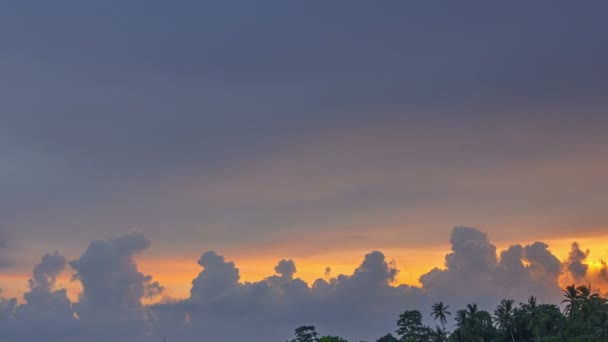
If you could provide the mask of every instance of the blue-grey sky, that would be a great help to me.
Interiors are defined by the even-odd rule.
[[[153,242],[148,254],[161,259],[197,258],[203,250],[215,249],[238,258],[308,258],[384,248],[400,251],[448,248],[449,229],[459,225],[479,226],[501,245],[538,240],[606,237],[608,189],[608,39],[607,4],[543,1],[516,4],[477,1],[444,3],[337,1],[103,2],[55,1],[0,4],[0,231],[0,272],[26,275],[43,253],[60,250],[71,260],[82,254],[91,240],[108,239],[138,230]]]

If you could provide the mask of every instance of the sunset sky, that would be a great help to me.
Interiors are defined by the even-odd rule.
[[[473,227],[484,233],[499,253],[518,243],[525,246],[541,240],[561,263],[557,284],[592,281],[596,288],[608,291],[608,278],[601,278],[608,249],[608,4],[558,1],[442,3],[333,1],[135,2],[99,1],[8,2],[0,6],[0,286],[0,310],[13,297],[22,305],[33,270],[45,253],[59,252],[60,273],[47,275],[53,291],[65,288],[74,308],[94,310],[93,300],[78,302],[89,274],[84,271],[96,254],[94,246],[117,246],[116,251],[135,242],[117,265],[135,265],[136,274],[147,275],[165,289],[156,296],[139,296],[133,303],[186,303],[197,291],[192,282],[212,261],[196,263],[205,251],[214,251],[238,267],[241,283],[272,283],[278,261],[293,259],[299,277],[311,287],[315,280],[352,275],[371,251],[382,251],[390,270],[395,265],[399,272],[386,278],[392,290],[403,284],[433,292],[420,278],[436,267],[449,270],[445,254],[458,252],[459,233],[484,245],[488,242],[452,227]],[[591,253],[579,261],[589,267],[580,277],[567,271],[574,241]],[[163,313],[189,307],[177,304]],[[22,341],[16,331],[7,341]],[[87,316],[74,309],[83,322]]]

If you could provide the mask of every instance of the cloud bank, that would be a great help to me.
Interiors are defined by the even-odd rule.
[[[166,336],[168,341],[239,341],[245,336],[252,341],[282,341],[291,336],[294,327],[304,324],[316,325],[319,331],[358,340],[363,339],[371,340],[394,330],[396,317],[407,308],[417,308],[427,314],[432,303],[441,299],[455,309],[473,301],[485,308],[491,308],[502,298],[512,298],[520,302],[533,293],[541,301],[559,301],[560,295],[559,276],[572,275],[579,280],[606,277],[606,263],[593,275],[584,263],[587,254],[575,243],[568,259],[562,262],[550,252],[549,246],[541,242],[524,245],[514,244],[499,254],[484,232],[473,228],[456,226],[450,235],[451,252],[446,255],[444,267],[433,269],[420,277],[421,286],[395,285],[398,268],[379,251],[373,251],[365,255],[361,263],[351,275],[331,276],[328,269],[324,278],[309,284],[298,278],[294,260],[280,260],[274,269],[275,273],[258,282],[241,282],[239,270],[235,264],[214,251],[204,252],[197,262],[203,269],[192,281],[190,296],[184,299],[165,298],[156,304],[144,305],[141,300],[162,295],[163,287],[150,276],[139,272],[134,256],[150,247],[150,241],[139,232],[108,240],[92,242],[78,259],[69,261],[58,252],[44,255],[33,271],[23,303],[18,305],[16,299],[0,298],[0,341],[23,341],[43,339],[50,341],[161,341]],[[74,280],[81,282],[83,290],[76,302],[69,301],[65,288],[56,289],[55,280],[69,265],[75,271]]]

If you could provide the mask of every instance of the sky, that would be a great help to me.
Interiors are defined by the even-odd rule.
[[[240,340],[228,323],[237,320],[252,333],[253,341],[285,340],[296,326],[312,321],[328,333],[371,339],[391,331],[396,316],[407,307],[426,308],[436,298],[459,304],[463,297],[489,306],[507,293],[518,300],[536,292],[559,302],[559,287],[572,282],[591,283],[600,291],[608,291],[605,262],[608,258],[608,49],[606,4],[548,1],[520,4],[475,1],[462,3],[332,1],[118,2],[9,2],[0,5],[0,284],[0,341],[28,341],[38,332],[58,341],[96,341],[100,336],[119,341],[159,340],[168,334],[183,342],[205,335],[212,341]],[[469,284],[472,272],[490,283]],[[365,313],[375,312],[378,320],[366,323]],[[512,283],[513,291],[501,288],[505,276]]]

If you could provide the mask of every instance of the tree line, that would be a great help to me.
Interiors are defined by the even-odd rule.
[[[397,323],[396,335],[390,333],[378,338],[374,342],[608,342],[608,299],[592,291],[590,285],[586,286],[571,285],[563,289],[562,311],[556,304],[539,304],[534,296],[530,296],[526,302],[517,304],[513,299],[503,299],[492,312],[483,310],[473,303],[452,313],[449,306],[440,301],[432,305],[431,317],[436,323],[434,329],[423,324],[423,316],[419,310],[407,310],[400,314]],[[302,326],[295,329],[295,338],[290,342],[349,342],[340,336],[320,336],[316,331],[314,326]],[[447,327],[449,317],[452,317],[455,323],[450,331]]]

